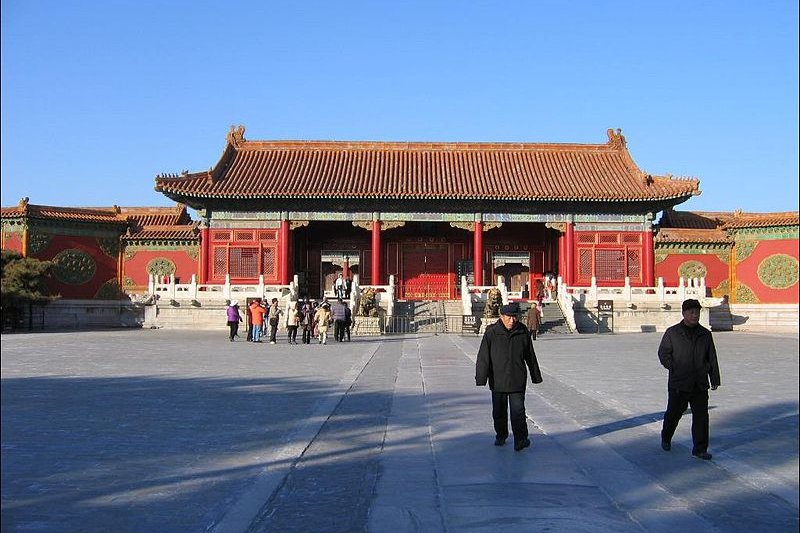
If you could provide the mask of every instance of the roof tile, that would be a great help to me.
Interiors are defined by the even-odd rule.
[[[156,189],[168,195],[199,198],[283,198],[290,197],[410,199],[576,200],[607,201],[675,199],[699,194],[699,180],[667,177],[650,177],[636,166],[622,142],[610,132],[608,144],[445,143],[352,142],[306,141],[248,141],[241,139],[227,146],[218,164],[210,172],[156,177]]]

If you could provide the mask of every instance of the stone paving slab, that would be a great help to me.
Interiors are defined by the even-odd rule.
[[[798,531],[798,337],[715,333],[724,385],[711,394],[711,463],[690,458],[689,414],[680,424],[671,453],[660,451],[658,434],[666,397],[666,374],[654,356],[660,334],[543,336],[536,343],[545,383],[528,389],[527,403],[533,447],[522,452],[494,446],[489,389],[474,387],[474,359],[480,338],[453,335],[358,338],[353,343],[295,346],[227,342],[223,332],[142,330],[6,335],[2,338],[2,531],[309,531],[411,531],[494,531],[505,525],[528,531]]]

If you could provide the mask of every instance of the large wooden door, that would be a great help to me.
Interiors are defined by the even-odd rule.
[[[404,299],[418,299],[427,300],[450,299],[454,280],[454,274],[450,272],[450,246],[446,243],[405,243],[402,247],[402,287],[401,294]]]

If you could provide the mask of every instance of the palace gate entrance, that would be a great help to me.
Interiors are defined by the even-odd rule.
[[[402,253],[400,298],[411,300],[435,300],[450,299],[455,289],[455,275],[450,267],[453,262],[451,258],[451,245],[447,243],[426,243],[402,243]]]

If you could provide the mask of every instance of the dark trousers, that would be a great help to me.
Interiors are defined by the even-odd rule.
[[[313,332],[313,327],[309,326],[303,328],[302,339],[302,343],[305,344],[310,344],[310,342]]]
[[[276,342],[277,331],[278,327],[278,319],[270,319],[270,342]]]
[[[335,320],[334,325],[334,337],[337,342],[342,342],[344,338],[346,325],[346,320]]]
[[[238,330],[239,324],[237,321],[228,321],[228,325],[230,330],[229,335],[230,333],[230,340],[233,340],[236,335],[238,334]]]
[[[661,439],[670,443],[681,417],[690,404],[692,412],[692,425],[691,429],[693,444],[692,454],[707,452],[709,439],[708,391],[700,389],[689,392],[669,389],[668,394],[668,404],[664,416]]]
[[[492,391],[492,403],[493,407],[492,412],[496,436],[502,439],[507,438],[509,434],[508,427],[508,413],[510,405],[510,411],[511,425],[515,442],[521,441],[528,437],[528,432],[524,402],[525,392],[519,392],[505,393]]]
[[[296,344],[296,338],[297,334],[298,326],[287,326],[287,330],[288,342]]]

